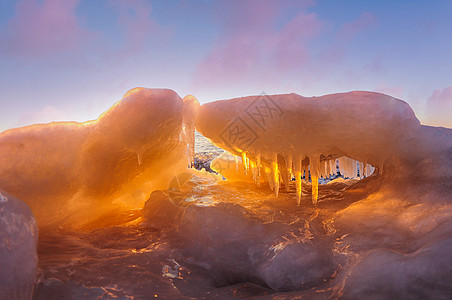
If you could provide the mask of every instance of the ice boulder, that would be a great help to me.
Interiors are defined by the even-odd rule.
[[[31,211],[27,205],[18,199],[5,192],[0,189],[0,299],[31,299],[33,295],[34,285],[37,273],[37,266],[38,260],[37,251],[38,231],[35,219]]]
[[[278,249],[272,258],[262,265],[259,269],[259,273],[269,287],[276,291],[285,291],[306,289],[318,285],[329,278],[334,270],[331,255],[323,248],[316,245],[310,241],[300,243],[294,243],[282,246],[282,249]]]

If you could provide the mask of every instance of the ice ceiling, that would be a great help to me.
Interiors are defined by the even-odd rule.
[[[274,291],[302,291],[300,295],[353,299],[375,295],[379,298],[396,297],[414,298],[432,295],[445,299],[452,294],[452,259],[449,254],[452,249],[452,129],[422,126],[407,103],[383,94],[368,92],[352,92],[308,98],[294,94],[253,96],[201,104],[192,96],[180,97],[170,90],[136,88],[126,93],[120,101],[94,121],[42,124],[8,130],[0,134],[0,188],[28,204],[43,232],[57,225],[78,230],[89,223],[90,229],[106,227],[101,219],[126,209],[141,209],[145,223],[172,236],[188,237],[189,242],[176,243],[183,253],[190,253],[185,263],[203,268],[214,278],[228,274],[234,279],[221,278],[221,282],[252,282]],[[242,161],[242,165],[230,164],[231,158],[220,156],[211,164],[228,180],[205,184],[206,172],[186,171],[194,160],[194,129]],[[183,192],[187,182],[199,199],[216,199],[217,205],[180,205],[174,198],[189,199]],[[325,178],[336,172],[337,163],[341,174],[356,178],[319,186],[319,178]],[[304,239],[278,241],[299,221],[306,225],[296,228],[303,233]],[[236,254],[247,259],[233,267]],[[179,189],[176,197],[170,188],[176,180]],[[271,221],[266,217],[269,209],[276,209]],[[277,209],[287,215],[277,222]],[[248,264],[256,271],[241,269]],[[315,231],[319,223],[324,230]],[[215,273],[212,266],[223,270]],[[256,215],[249,220],[247,214]],[[288,221],[295,216],[298,221]]]

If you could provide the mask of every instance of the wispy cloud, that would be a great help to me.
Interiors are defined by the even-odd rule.
[[[166,29],[159,25],[151,16],[152,8],[149,1],[141,0],[132,0],[128,1],[114,0],[109,0],[107,5],[113,9],[117,16],[117,30],[122,39],[122,46],[119,51],[120,58],[123,58],[143,51],[149,41],[157,36],[159,38],[163,38],[162,32],[166,32]]]
[[[78,51],[84,44],[89,43],[96,37],[96,34],[83,27],[76,15],[75,11],[78,4],[79,0],[67,0],[63,1],[55,0],[45,0],[41,1],[33,0],[22,0],[17,3],[15,9],[15,16],[9,20],[7,26],[0,34],[0,38],[2,42],[0,49],[3,53],[10,56],[14,56],[34,58],[44,56],[50,56],[68,51]]]
[[[337,40],[340,42],[345,42],[352,39],[361,32],[365,31],[370,28],[377,24],[376,17],[372,14],[368,12],[363,12],[358,18],[341,26],[340,30],[337,36]]]
[[[358,38],[360,34],[374,28],[377,23],[376,17],[368,12],[363,12],[354,19],[346,23],[331,25],[331,20],[326,20],[312,12],[315,2],[311,1],[227,1],[222,3],[218,20],[222,26],[222,30],[208,55],[200,62],[194,76],[194,87],[236,88],[246,85],[259,85],[262,89],[266,88],[290,91],[291,92],[301,87],[308,88],[321,85],[327,82],[335,82],[346,88],[363,77],[363,73],[370,73],[376,71],[359,67],[355,69],[346,68],[348,51],[347,47],[348,43]],[[380,68],[382,61],[378,61]]]
[[[140,0],[121,1],[115,0],[107,0],[105,9],[110,11],[116,20],[116,24],[112,24],[116,34],[115,45],[106,42],[105,32],[90,29],[83,16],[76,13],[81,0],[20,0],[15,7],[15,14],[0,32],[0,52],[4,55],[12,57],[36,59],[45,57],[51,58],[54,63],[60,59],[66,63],[68,58],[72,59],[73,63],[78,64],[90,55],[94,54],[99,65],[104,59],[110,62],[114,60],[119,61],[130,55],[144,52],[146,43],[165,29],[151,18],[152,7],[148,1]]]
[[[423,123],[430,125],[436,126],[440,126],[452,128],[452,85],[447,86],[447,87],[433,91],[432,95],[427,99],[425,109],[425,115],[423,119]]]

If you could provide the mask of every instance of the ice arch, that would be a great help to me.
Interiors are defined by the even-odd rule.
[[[197,123],[197,130],[219,146],[242,158],[247,168],[251,168],[258,182],[261,172],[271,173],[269,183],[278,195],[280,176],[286,181],[292,171],[296,174],[298,198],[301,194],[300,173],[309,166],[313,184],[312,199],[316,204],[318,194],[317,181],[319,176],[331,169],[331,158],[348,157],[363,163],[363,167],[369,164],[378,168],[381,174],[385,161],[395,157],[407,160],[414,159],[420,149],[412,150],[413,143],[421,133],[421,126],[408,104],[398,99],[379,93],[356,91],[358,92],[341,93],[309,98],[294,94],[253,96],[212,102],[201,106]]]

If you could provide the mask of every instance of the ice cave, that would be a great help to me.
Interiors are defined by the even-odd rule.
[[[259,95],[211,102],[201,105],[192,94],[182,98],[173,90],[134,88],[95,120],[84,122],[56,122],[6,130],[0,136],[0,299],[232,299],[245,298],[268,299],[452,299],[452,129],[422,125],[406,102],[381,93],[358,91],[306,98],[297,94]]]

